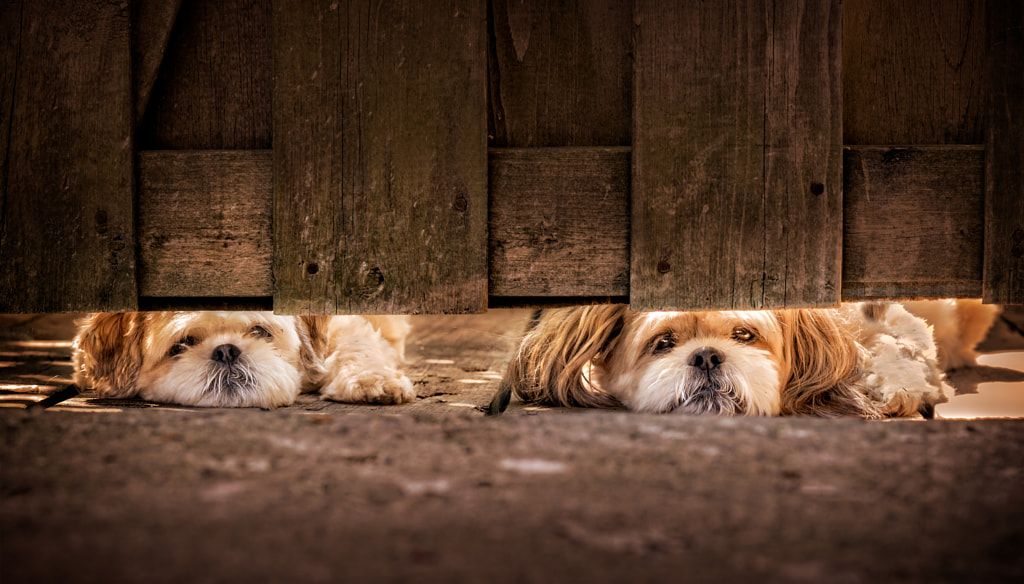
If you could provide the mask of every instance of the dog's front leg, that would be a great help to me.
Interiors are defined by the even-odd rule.
[[[336,317],[332,320],[330,335],[330,353],[326,362],[327,374],[320,391],[324,399],[352,403],[397,404],[413,401],[416,396],[412,383],[402,370],[401,358],[391,344],[362,317]]]

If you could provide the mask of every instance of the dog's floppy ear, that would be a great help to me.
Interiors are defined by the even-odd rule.
[[[824,309],[805,309],[801,310],[780,310],[777,314],[784,332],[784,356],[790,371],[790,376],[782,391],[780,413],[831,417],[849,415],[870,418],[882,418],[883,414],[876,404],[856,388],[860,356],[858,344],[839,326],[837,312]]]
[[[326,372],[325,364],[328,348],[328,332],[331,316],[309,315],[296,318],[296,327],[300,342],[299,355],[302,368],[302,391],[312,391],[319,387]]]
[[[623,305],[602,305],[549,310],[542,314],[533,329],[528,332],[511,362],[501,385],[502,391],[515,393],[526,402],[562,406],[585,407],[620,407],[618,400],[595,385],[586,377],[592,361],[605,359],[621,333],[628,308]]]
[[[147,324],[144,313],[133,312],[129,313],[98,313],[91,315],[82,321],[80,330],[73,343],[74,382],[82,389],[93,388],[103,397],[120,398],[133,397],[138,391],[137,380],[143,359],[142,345]]]

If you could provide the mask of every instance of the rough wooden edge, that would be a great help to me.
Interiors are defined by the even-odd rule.
[[[135,125],[140,124],[145,114],[153,88],[156,82],[168,43],[183,0],[135,0],[132,5],[133,13],[132,46],[133,52],[133,79],[135,91]]]

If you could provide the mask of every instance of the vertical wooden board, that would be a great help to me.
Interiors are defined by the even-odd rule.
[[[843,75],[844,143],[849,145],[976,144],[983,142],[983,121],[985,38],[985,2],[980,0],[930,0],[926,2],[879,0],[843,0]]]
[[[130,18],[128,4],[94,0],[66,0],[57,2],[8,1],[0,5],[0,30],[11,33],[2,42],[14,52],[4,55],[2,146],[6,166],[0,193],[0,312],[53,312],[87,310],[128,310],[137,307],[134,255],[132,176]]]
[[[366,313],[475,312],[486,308],[486,224],[487,186],[486,121],[486,21],[483,0],[463,0],[391,5],[361,1],[275,0],[273,15],[274,57],[274,150],[275,310],[282,312],[362,312]]]
[[[985,246],[983,298],[986,302],[1024,304],[1024,5],[1018,0],[988,0],[988,45],[985,159]]]
[[[630,144],[632,63],[630,57],[632,0],[571,0],[567,2],[549,2],[541,0],[489,0],[489,95],[488,128],[491,147],[512,147],[626,146]]]
[[[182,3],[150,100],[148,109],[138,134],[139,149],[269,149],[271,145],[271,102],[272,84],[270,0],[189,0]]]
[[[669,3],[652,0],[636,0],[634,33],[635,69],[630,303],[636,309],[759,308],[763,305],[763,263],[765,255],[764,174],[767,25],[764,0],[742,0],[726,3]]]
[[[270,150],[249,151],[151,151],[138,153],[139,189],[138,206],[139,292],[143,297],[271,297],[273,287],[272,278],[271,189],[272,155]]]
[[[842,255],[842,137],[841,36],[842,7],[839,0],[803,0],[770,3],[768,12],[770,33],[765,137],[765,238],[763,264],[762,300],[753,303],[768,307],[810,307],[831,306],[839,303]],[[758,259],[753,257],[748,271],[756,273]]]
[[[132,4],[133,15],[132,24],[133,78],[135,92],[135,120],[136,126],[141,122],[147,108],[151,93],[164,57],[168,42],[180,8],[182,0],[135,0]]]
[[[8,151],[10,139],[12,105],[15,87],[21,32],[21,2],[9,2],[0,6],[0,212],[4,208],[3,204],[7,186]],[[0,231],[0,243],[3,235]]]

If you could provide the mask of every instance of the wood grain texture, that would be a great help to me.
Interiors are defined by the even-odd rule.
[[[839,3],[831,0],[788,3],[784,9],[760,0],[723,3],[662,3],[644,0],[637,3],[633,176],[631,306],[641,309],[693,309],[790,307],[828,305],[838,301],[839,207]]]
[[[140,124],[148,106],[149,101],[181,4],[183,0],[135,0],[132,4],[132,27],[133,77],[135,92],[135,125]]]
[[[888,0],[843,0],[843,69],[844,143],[849,145],[974,144],[983,142],[983,119],[985,39],[985,2],[980,0],[930,0],[926,2],[895,2]]]
[[[139,149],[266,149],[271,147],[271,107],[272,77],[270,16],[272,0],[189,0],[182,4],[150,101],[149,109],[138,132]]]
[[[493,296],[629,296],[629,150],[625,148],[532,148],[491,150],[490,163],[489,262],[489,294]]]
[[[486,9],[482,0],[391,5],[360,1],[280,0],[274,2],[274,126],[275,310],[282,312],[369,312],[394,313],[483,311],[486,306],[486,230],[487,196],[486,111]]]
[[[1024,304],[1024,4],[1014,0],[988,0],[988,57],[986,86],[988,91],[986,140],[984,301],[994,303]]]
[[[768,11],[770,36],[765,124],[765,241],[761,306],[790,307],[823,307],[838,304],[842,262],[842,166],[841,5],[839,0],[814,0],[806,2],[771,2]]]
[[[490,216],[490,306],[546,306],[597,301],[625,302],[623,281],[629,270],[628,244],[629,166],[627,149],[491,149],[490,175],[493,200]],[[940,147],[853,147],[845,149],[845,218],[843,299],[955,297],[978,297],[981,293],[983,154],[982,147],[948,146]],[[140,279],[147,306],[158,308],[185,294],[210,294],[190,297],[186,306],[230,305],[232,295],[245,306],[274,293],[270,279],[272,235],[266,227],[271,205],[272,158],[265,152],[143,152],[140,156]],[[180,212],[170,201],[191,202],[207,211]],[[192,254],[204,259],[197,262],[179,257]],[[534,193],[516,199],[511,193]]]
[[[488,0],[489,17],[489,94],[488,129],[491,147],[514,147],[626,146],[630,144],[632,63],[630,59],[632,0],[571,0],[567,2],[546,2],[542,0]]]
[[[271,296],[273,288],[271,268],[272,259],[271,190],[272,154],[270,150],[255,151],[164,151],[142,152],[138,155],[139,189],[139,295],[150,297],[248,297]]]
[[[3,182],[0,186],[0,312],[58,312],[82,310],[129,310],[137,306],[134,255],[134,230],[132,192],[132,103],[129,4],[94,0],[35,2],[11,0],[0,4],[0,31],[5,32],[0,120],[0,152],[4,161]]]
[[[760,271],[748,273],[742,256],[763,258],[764,129],[767,29],[763,1],[745,0],[733,3],[664,3],[651,0],[636,1],[634,122],[632,186],[631,305],[636,309],[733,308],[758,305],[764,277]]]
[[[973,146],[940,147],[849,147],[844,152],[845,195],[844,208],[843,283],[843,300],[871,298],[909,299],[932,297],[976,297],[981,293],[983,229],[983,150]]]

